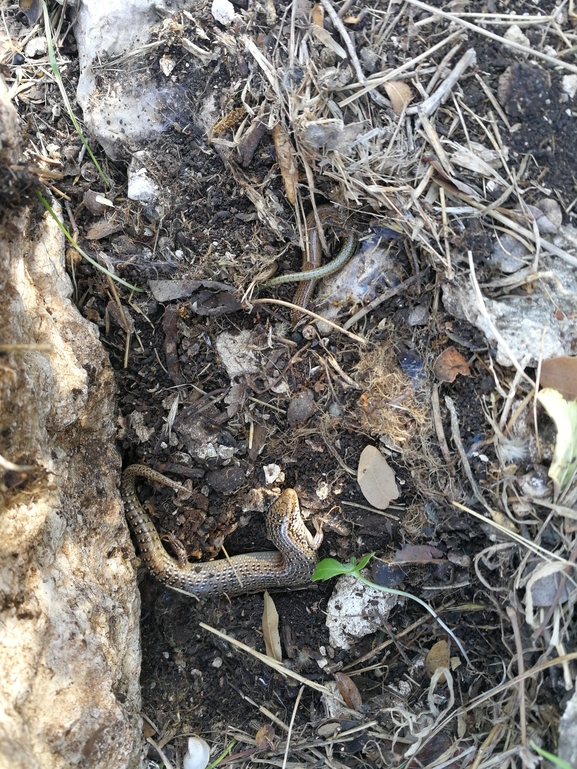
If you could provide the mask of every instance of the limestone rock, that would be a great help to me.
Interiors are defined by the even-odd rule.
[[[94,326],[82,318],[71,300],[72,287],[63,267],[64,240],[56,224],[37,203],[3,212],[0,230],[2,265],[0,272],[0,456],[0,519],[3,527],[0,542],[0,765],[13,769],[102,768],[135,768],[140,765],[142,750],[139,683],[140,653],[138,623],[140,605],[132,561],[133,551],[116,486],[120,463],[114,444],[114,377]],[[19,161],[17,121],[0,78],[0,122],[4,152],[0,161],[7,164]]]

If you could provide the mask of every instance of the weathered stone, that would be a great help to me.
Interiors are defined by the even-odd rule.
[[[138,626],[139,602],[132,559],[133,552],[116,487],[120,463],[114,444],[114,385],[112,372],[94,326],[81,317],[70,298],[73,289],[64,269],[64,241],[56,224],[38,204],[5,212],[0,231],[0,322],[2,346],[0,386],[0,455],[17,467],[4,468],[0,509],[2,532],[0,540],[0,765],[13,769],[126,768],[139,766],[142,752],[139,681],[140,655]],[[16,162],[19,158],[16,116],[0,81],[1,162]]]

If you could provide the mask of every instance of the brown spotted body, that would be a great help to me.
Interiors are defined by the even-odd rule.
[[[176,559],[166,551],[152,522],[139,501],[135,486],[135,478],[140,477],[178,489],[183,487],[156,471],[143,465],[131,465],[122,474],[121,492],[127,519],[134,533],[142,560],[153,575],[170,588],[200,598],[207,598],[226,594],[230,597],[272,589],[302,586],[310,582],[317,560],[316,552],[322,541],[322,532],[318,529],[315,537],[310,533],[303,522],[296,492],[291,489],[286,489],[270,508],[266,516],[267,535],[279,550],[232,556],[232,558],[194,564],[187,561],[184,552],[179,551]]]

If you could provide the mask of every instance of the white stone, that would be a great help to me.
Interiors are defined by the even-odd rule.
[[[484,302],[486,313],[482,312],[474,292],[470,285],[445,284],[443,291],[443,302],[446,310],[455,317],[467,320],[481,330],[495,351],[496,360],[500,365],[513,366],[512,356],[523,366],[535,366],[540,356],[544,359],[565,355],[573,355],[577,338],[577,326],[574,319],[577,312],[577,275],[574,269],[561,260],[547,255],[541,255],[539,269],[557,278],[542,278],[536,282],[533,293],[525,295],[511,295],[498,300],[485,298]]]
[[[326,625],[329,630],[331,647],[349,650],[352,642],[376,631],[386,623],[389,613],[402,599],[398,596],[367,586],[351,575],[344,575],[338,579],[335,589],[327,605]]]
[[[34,58],[46,54],[48,49],[47,44],[47,38],[43,36],[38,36],[29,40],[24,49],[24,55],[28,58]]]
[[[562,88],[564,92],[568,94],[573,99],[577,91],[577,74],[570,74],[568,75],[564,75],[562,79]]]
[[[212,14],[216,21],[228,27],[233,22],[236,15],[235,9],[230,0],[213,0],[211,7]]]
[[[519,26],[513,23],[507,30],[504,35],[505,39],[525,46],[530,48],[530,41],[528,37],[524,35]]]

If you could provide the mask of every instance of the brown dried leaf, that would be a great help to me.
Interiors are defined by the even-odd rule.
[[[432,545],[414,545],[406,544],[401,549],[396,551],[393,559],[395,563],[420,563],[437,562],[444,559],[443,553]]]
[[[278,614],[274,602],[268,592],[264,592],[264,606],[262,624],[263,636],[267,655],[278,662],[282,661],[282,653],[280,637],[278,628],[279,620]]]
[[[312,23],[321,27],[324,27],[324,7],[319,2],[313,6],[311,17]]]
[[[428,676],[432,678],[435,672],[439,668],[449,668],[450,662],[450,649],[447,641],[441,640],[433,645],[433,646],[428,653],[425,660],[425,669]],[[445,677],[441,676],[438,681],[442,683],[445,681]]]
[[[449,382],[453,382],[459,374],[466,376],[470,376],[470,366],[463,356],[458,352],[453,345],[443,351],[437,358],[433,365],[433,369],[436,376],[440,381]]]
[[[120,223],[102,219],[90,226],[86,234],[86,238],[89,240],[98,240],[109,236],[123,229],[123,225]]]
[[[471,186],[453,177],[447,175],[439,162],[433,158],[429,158],[429,163],[439,174],[433,178],[435,182],[450,192],[459,192],[475,200],[481,201],[481,196],[479,192]]]
[[[412,93],[411,89],[407,83],[403,81],[390,81],[384,84],[384,88],[392,104],[393,109],[396,114],[400,114],[412,98]]]
[[[337,672],[333,674],[336,681],[341,695],[349,709],[358,710],[362,707],[362,698],[357,687],[349,676],[341,672]]]
[[[373,446],[367,446],[363,451],[359,461],[357,479],[362,492],[369,503],[378,509],[384,510],[389,506],[390,502],[398,497],[399,493],[395,480],[394,472],[388,464],[381,453]]]
[[[285,188],[286,195],[289,202],[294,205],[296,198],[296,186],[298,178],[298,173],[295,158],[295,151],[289,138],[281,124],[277,123],[272,130],[272,135],[278,162]]]
[[[310,30],[316,40],[342,59],[347,58],[347,53],[343,47],[339,44],[325,28],[315,24],[311,24]]]
[[[129,309],[126,305],[122,304],[121,309],[115,301],[110,300],[107,306],[107,311],[109,315],[117,325],[124,329],[125,332],[133,334],[135,330],[135,324]]]
[[[561,393],[566,400],[577,400],[577,357],[561,356],[543,361],[541,368],[540,383],[543,388],[551,388],[556,390]]]
[[[266,724],[258,730],[255,736],[255,745],[259,750],[269,749],[273,746],[275,737],[274,729],[271,724]]]

